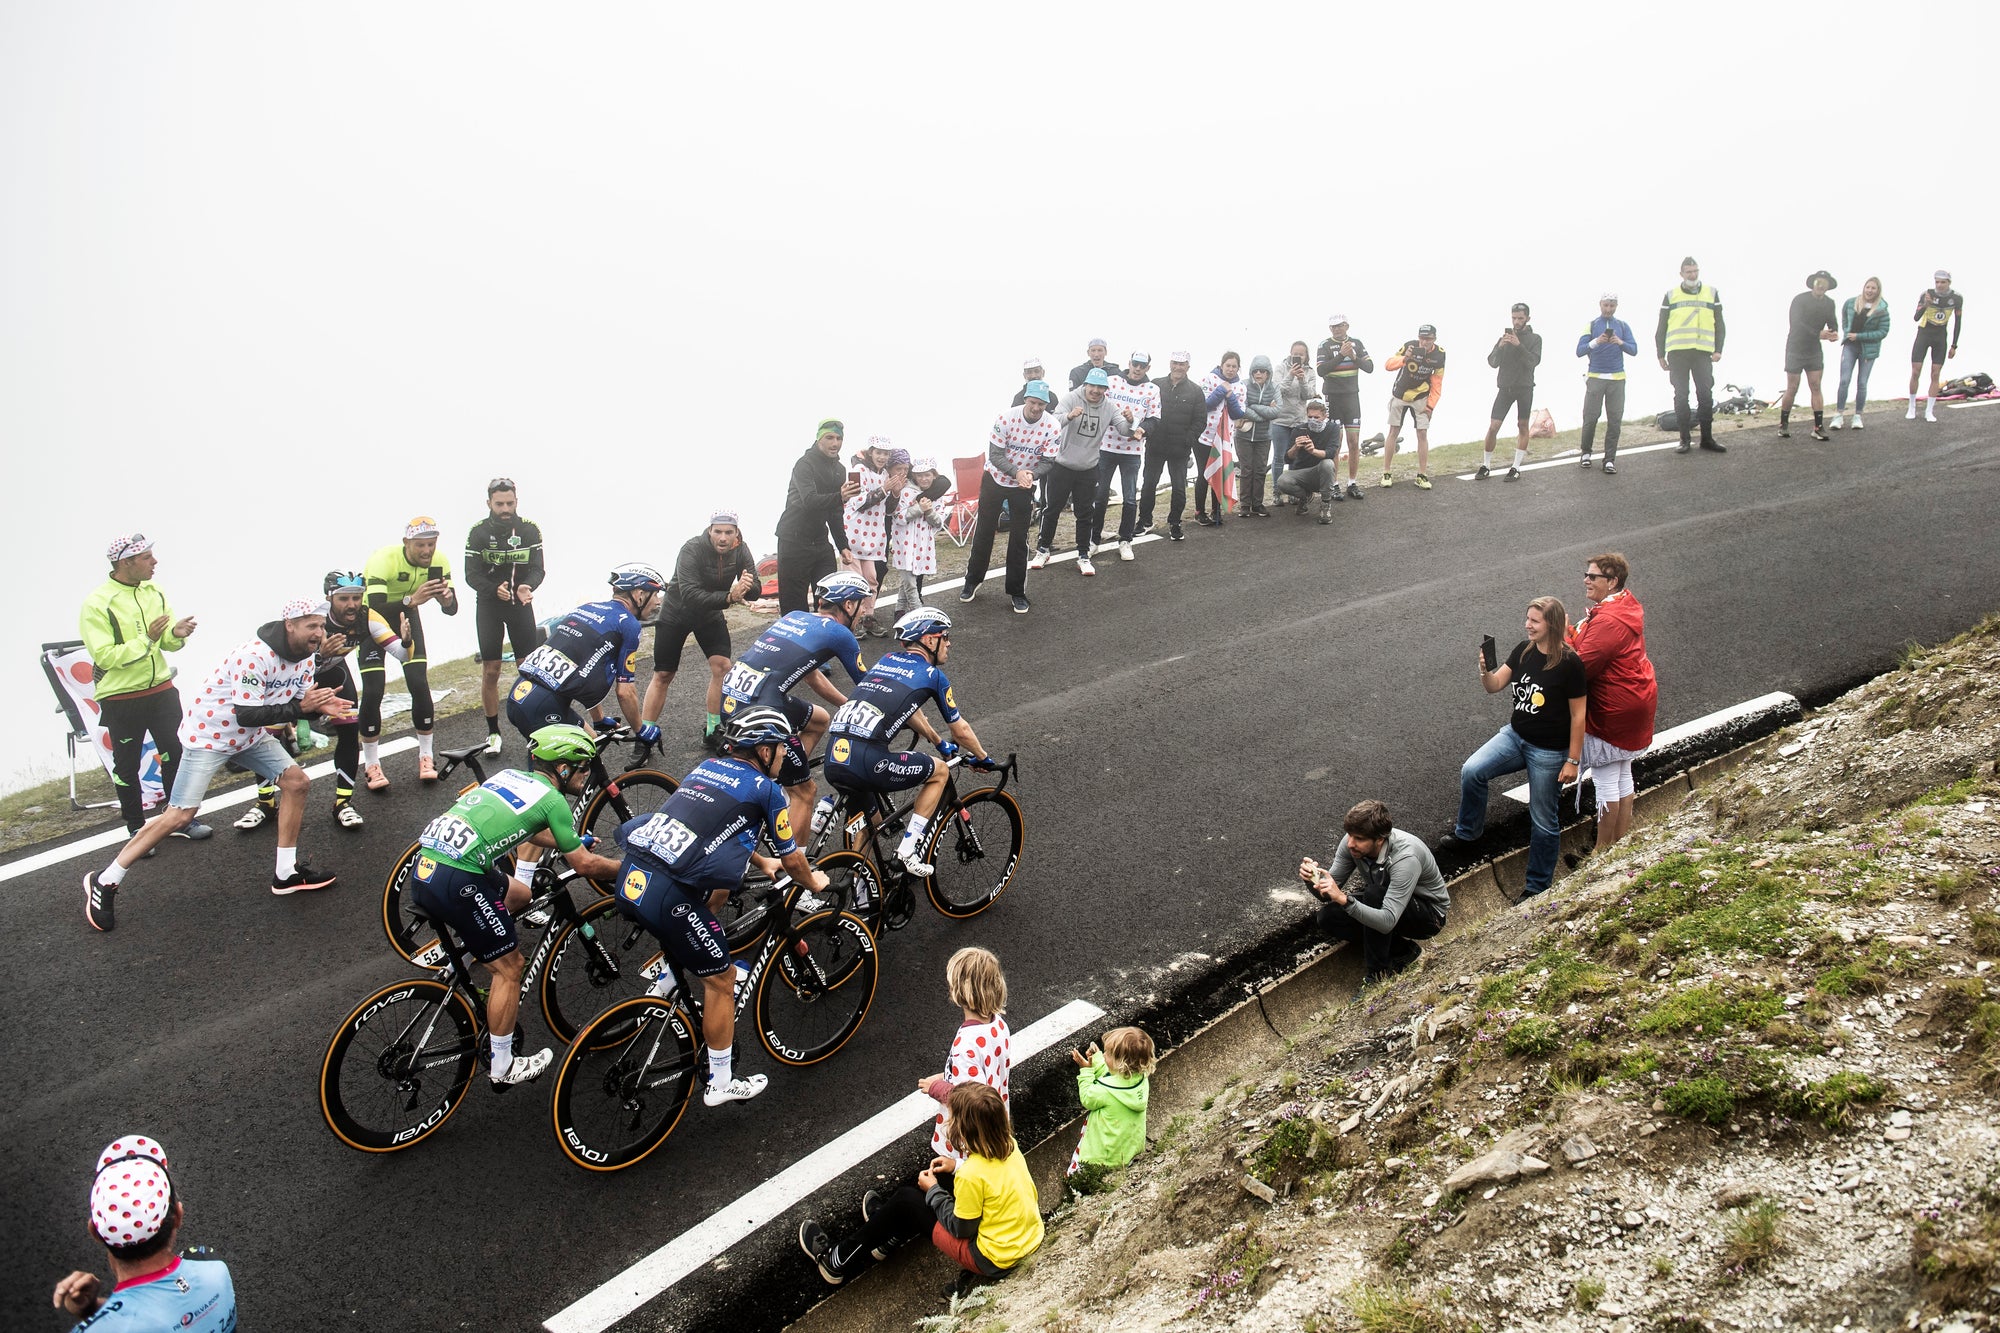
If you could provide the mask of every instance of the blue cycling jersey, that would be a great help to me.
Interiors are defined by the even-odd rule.
[[[947,723],[960,720],[950,682],[943,672],[919,651],[901,651],[882,656],[856,685],[849,701],[834,714],[828,736],[845,736],[856,742],[889,743],[927,702],[935,699],[939,712]]]
[[[233,1283],[225,1262],[186,1260],[177,1257],[159,1272],[119,1284],[95,1313],[76,1324],[72,1333],[89,1330],[93,1333],[153,1333],[167,1329],[183,1329],[193,1333],[235,1333],[237,1319]]]
[[[564,699],[588,707],[599,703],[615,682],[633,681],[643,627],[625,604],[614,599],[577,607],[550,628],[548,639],[519,664],[520,676],[555,692]]]
[[[710,758],[696,767],[656,814],[627,820],[616,833],[627,854],[620,878],[621,893],[635,903],[644,895],[648,874],[663,872],[690,894],[705,894],[717,888],[738,888],[759,834],[768,830],[774,854],[782,857],[795,850],[784,789],[750,764],[737,758]]]
[[[857,640],[851,630],[828,617],[803,610],[787,613],[759,635],[726,675],[721,688],[726,701],[738,704],[776,705],[811,672],[830,662],[838,662],[855,682],[864,678]],[[725,701],[724,714],[735,710]]]

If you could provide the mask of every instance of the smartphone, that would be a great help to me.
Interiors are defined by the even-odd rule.
[[[1497,649],[1495,640],[1490,634],[1482,638],[1480,652],[1485,669],[1489,672],[1497,669]]]
[[[848,483],[858,485],[860,482],[860,474],[858,470],[850,470],[847,474]]]
[[[442,577],[440,566],[433,565],[428,567],[426,574],[426,581],[435,581]]]

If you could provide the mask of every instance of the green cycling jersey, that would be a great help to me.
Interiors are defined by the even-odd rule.
[[[377,606],[377,597],[391,604],[403,603],[419,587],[433,577],[449,580],[451,576],[450,560],[441,553],[434,555],[428,566],[413,566],[406,557],[404,545],[399,542],[382,547],[371,555],[365,566],[365,578],[371,606]]]
[[[430,821],[417,841],[422,855],[436,862],[477,874],[488,872],[502,855],[544,829],[551,833],[559,853],[566,854],[583,846],[575,828],[569,802],[546,776],[509,768],[462,795],[449,810]]]

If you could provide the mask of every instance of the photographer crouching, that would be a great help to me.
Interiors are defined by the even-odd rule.
[[[1394,828],[1387,807],[1377,800],[1362,800],[1347,812],[1343,825],[1345,834],[1328,868],[1307,857],[1297,873],[1321,902],[1316,923],[1330,937],[1361,945],[1365,966],[1363,990],[1413,966],[1421,954],[1420,940],[1432,938],[1444,927],[1450,906],[1448,889],[1428,846],[1414,835]]]

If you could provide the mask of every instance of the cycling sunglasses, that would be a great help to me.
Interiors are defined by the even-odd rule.
[[[329,581],[329,592],[341,590],[363,590],[365,586],[364,576],[360,573],[352,572],[333,574]]]
[[[487,487],[488,496],[503,491],[512,492],[517,489],[515,482],[510,478],[502,476],[490,480]]]

